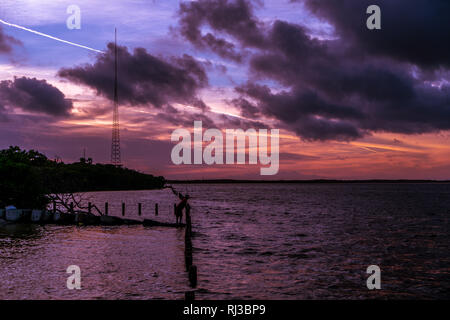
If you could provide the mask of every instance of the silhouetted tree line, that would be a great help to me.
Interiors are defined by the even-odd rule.
[[[96,191],[135,190],[158,189],[164,187],[165,181],[164,177],[157,177],[125,168],[107,164],[93,164],[91,159],[87,160],[83,158],[79,162],[68,164],[58,161],[50,160],[44,155],[34,150],[22,150],[18,147],[12,147],[0,151],[0,208],[9,205],[13,205],[19,208],[31,208],[35,209],[44,208],[50,200],[47,195],[52,194],[70,193]]]

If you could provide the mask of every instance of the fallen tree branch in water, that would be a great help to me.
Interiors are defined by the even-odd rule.
[[[62,213],[65,212],[75,214],[80,213],[94,215],[92,212],[89,212],[89,206],[82,205],[82,203],[86,203],[85,199],[84,194],[80,193],[75,194],[73,193],[62,193],[60,194],[52,194],[46,195],[49,199],[54,205],[54,209],[58,212]],[[95,204],[91,204],[91,210],[94,209],[101,215],[104,215]]]

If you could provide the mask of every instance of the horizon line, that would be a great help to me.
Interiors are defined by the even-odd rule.
[[[269,180],[247,179],[193,179],[185,180],[171,179],[167,179],[166,182],[169,183],[365,183],[409,183],[450,183],[450,180],[422,179],[302,179],[279,179]]]

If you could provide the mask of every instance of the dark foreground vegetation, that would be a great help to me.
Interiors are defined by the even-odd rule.
[[[136,190],[158,189],[164,186],[166,180],[162,177],[157,177],[132,170],[107,164],[93,164],[91,159],[80,158],[80,162],[69,164],[48,159],[45,155],[33,150],[22,150],[18,147],[12,147],[0,151],[0,208],[10,205],[22,208],[44,209],[50,200],[49,194],[56,194],[95,191]]]

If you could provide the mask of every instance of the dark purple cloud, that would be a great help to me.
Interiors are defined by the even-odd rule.
[[[264,38],[259,25],[261,24],[253,14],[254,3],[245,0],[229,1],[204,0],[204,1],[181,2],[179,11],[180,19],[180,31],[183,36],[197,47],[203,48],[207,47],[222,57],[231,59],[237,61],[241,61],[243,54],[237,50],[234,43],[209,33],[202,34],[201,26],[208,25],[216,31],[226,33],[244,42],[248,45],[257,46],[262,44]]]
[[[264,24],[254,16],[252,1],[203,0],[181,4],[180,21],[182,35],[194,44],[203,43],[200,27],[205,26],[243,48],[249,55],[249,65],[252,81],[235,89],[241,97],[230,102],[240,108],[245,117],[256,117],[265,116],[278,120],[281,126],[296,133],[306,140],[352,140],[377,131],[413,134],[450,129],[450,88],[444,84],[436,86],[424,82],[420,75],[423,68],[448,66],[449,56],[433,52],[442,49],[445,53],[448,48],[448,37],[440,37],[447,34],[450,24],[444,26],[441,19],[434,16],[437,9],[446,10],[448,5],[438,0],[427,7],[424,1],[419,1],[419,14],[413,3],[402,1],[406,9],[405,23],[417,17],[422,19],[415,24],[422,26],[429,22],[436,28],[442,27],[441,31],[427,26],[419,33],[418,40],[411,36],[409,28],[403,26],[393,33],[387,44],[377,43],[384,37],[375,35],[380,30],[370,31],[365,27],[367,2],[363,0],[355,6],[355,1],[332,1],[322,1],[306,0],[307,5],[320,17],[330,21],[336,28],[339,37],[334,40],[321,40],[310,37],[305,27],[293,23],[277,20],[270,24]],[[390,1],[380,1],[387,6],[382,9],[383,20],[382,27],[390,33],[392,14],[401,19],[402,11]],[[282,90],[275,91],[267,86],[259,84],[259,81],[275,81]],[[395,41],[410,45],[402,51],[398,43],[394,45]],[[415,75],[410,63],[415,63],[418,71]],[[238,7],[243,13],[230,16]],[[417,48],[417,54],[409,52],[424,44],[426,48]],[[209,47],[212,51],[217,52],[214,47]],[[433,42],[438,37],[441,42]]]
[[[379,55],[397,59],[402,62],[406,61],[426,68],[450,67],[450,25],[449,21],[450,11],[450,0],[417,0],[413,1],[405,0],[379,0],[375,1],[369,0],[333,0],[329,1],[317,0],[296,0],[296,2],[304,2],[314,13],[327,20],[334,25],[339,36],[353,42],[366,53],[372,55]],[[366,28],[366,10],[368,6],[375,4],[381,8],[382,22],[382,28],[374,33]]]
[[[202,121],[204,126],[210,128],[215,127],[215,123],[210,117],[203,113],[198,113],[200,112],[195,113],[183,111],[180,111],[169,105],[161,110],[155,117],[157,123],[162,121],[169,124],[188,128],[193,126],[194,121]]]
[[[0,28],[0,54],[4,53],[8,54],[12,52],[12,49],[13,45],[20,45],[21,43],[20,41],[10,36],[6,35],[3,31],[3,29],[1,25]]]
[[[208,109],[203,101],[197,97],[198,90],[208,85],[208,79],[203,65],[188,55],[167,60],[150,55],[144,48],[136,48],[133,53],[129,53],[127,47],[118,47],[119,101],[125,104],[151,105],[157,108],[161,108],[171,103],[189,104],[203,110]],[[112,100],[114,83],[114,44],[109,43],[107,53],[99,55],[95,63],[71,68],[64,68],[59,71],[58,75],[76,83],[82,84],[96,90],[98,94]]]
[[[365,116],[358,110],[350,106],[335,104],[324,100],[314,91],[295,89],[288,92],[272,93],[269,87],[250,83],[237,89],[236,91],[258,103],[253,104],[247,100],[242,98],[237,106],[241,108],[244,114],[250,108],[253,113],[255,109],[260,111],[253,114],[254,117],[265,116],[278,119],[280,123],[285,129],[293,131],[304,139],[311,140],[326,140],[330,139],[345,140],[362,137],[365,133],[363,129],[359,128],[354,124]]]
[[[0,112],[6,108],[19,108],[25,111],[44,114],[52,116],[68,116],[73,106],[71,100],[65,98],[64,94],[60,90],[43,80],[39,80],[35,78],[31,78],[23,77],[19,78],[15,77],[13,81],[9,80],[0,81]]]

